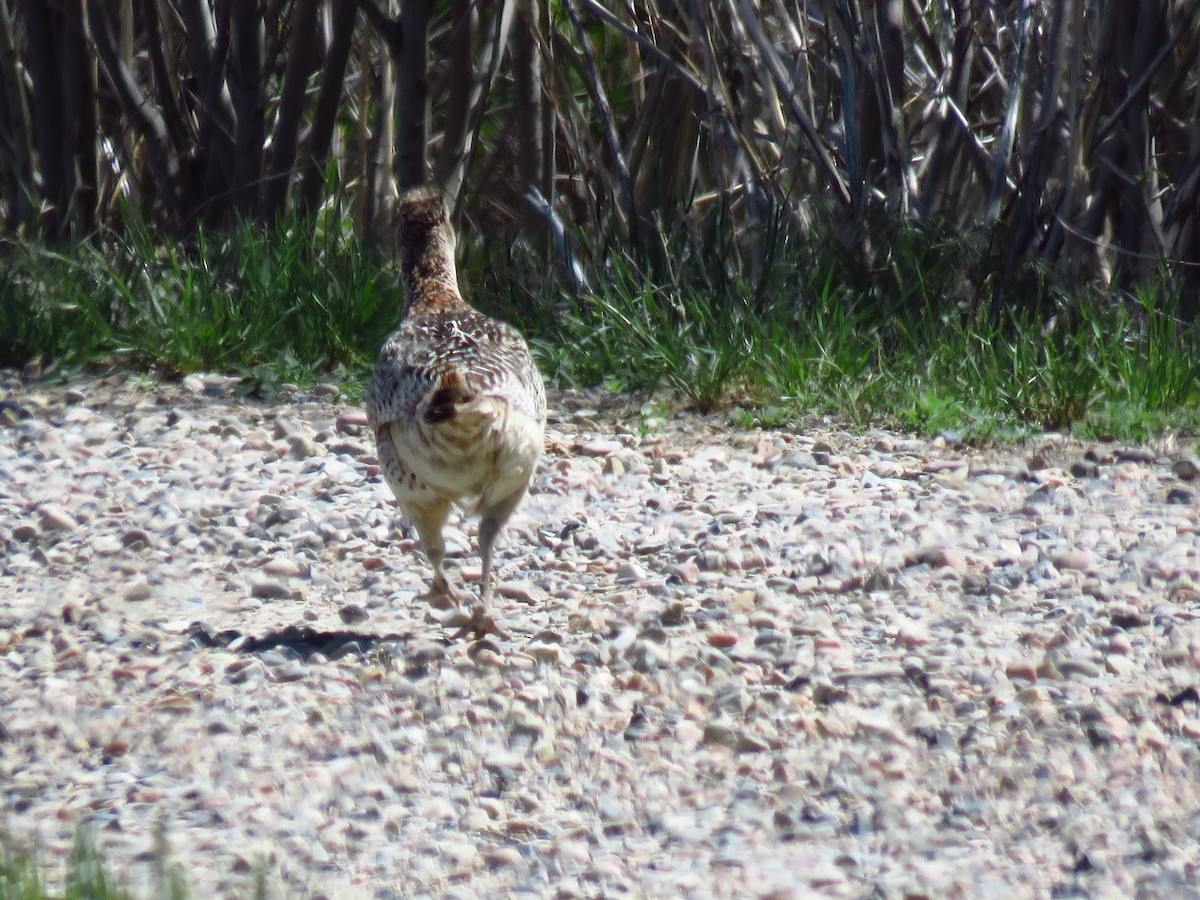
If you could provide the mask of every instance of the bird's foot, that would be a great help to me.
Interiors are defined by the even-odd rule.
[[[435,584],[427,591],[418,595],[415,599],[426,603],[434,609],[443,610],[455,610],[469,602],[471,598],[470,594],[455,588],[447,583]]]
[[[488,635],[493,635],[504,640],[510,639],[510,635],[500,626],[484,604],[478,602],[471,608],[461,607],[453,610],[443,618],[443,624],[448,627],[459,627],[455,637],[459,639],[469,636],[477,638],[482,638]]]

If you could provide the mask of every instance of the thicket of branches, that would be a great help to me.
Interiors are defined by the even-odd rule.
[[[1011,0],[515,0],[0,0],[0,198],[5,232],[53,242],[83,238],[134,210],[175,239],[204,226],[317,214],[330,203],[366,233],[383,233],[396,190],[431,177],[445,185],[476,229],[506,240],[524,234],[556,256],[579,241],[654,241],[658,222],[717,201],[728,203],[735,228],[783,212],[802,228],[825,216],[857,253],[873,254],[872,224],[882,221],[948,225],[974,236],[998,273],[1034,258],[1063,283],[1129,287],[1167,267],[1184,287],[1181,315],[1195,319],[1200,291],[1200,41],[1197,0]]]

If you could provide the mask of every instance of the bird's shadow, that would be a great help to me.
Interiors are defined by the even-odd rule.
[[[291,625],[256,636],[233,629],[217,631],[200,622],[194,622],[184,635],[185,639],[197,647],[255,654],[271,650],[278,650],[306,661],[318,653],[331,660],[353,653],[364,654],[377,650],[392,647],[402,650],[417,637],[412,633],[373,633],[350,630],[324,630],[305,625]]]

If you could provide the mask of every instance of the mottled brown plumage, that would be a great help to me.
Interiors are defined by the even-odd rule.
[[[494,539],[525,493],[544,443],[545,403],[543,383],[522,336],[508,325],[480,314],[464,301],[459,291],[454,260],[454,237],[441,193],[433,189],[421,187],[404,195],[399,202],[399,241],[407,304],[401,323],[384,345],[371,379],[367,407],[369,424],[374,431],[385,480],[417,531],[434,573],[428,599],[448,604],[463,597],[445,578],[443,530],[452,503],[480,515],[479,541],[482,564],[481,597],[472,618],[477,629],[488,629]]]

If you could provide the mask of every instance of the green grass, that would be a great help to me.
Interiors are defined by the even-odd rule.
[[[55,897],[64,900],[128,900],[132,895],[115,883],[101,859],[89,831],[84,827],[78,831],[62,880],[63,888],[61,893],[51,893],[43,876],[44,868],[35,854],[14,849],[10,840],[0,834],[0,900],[48,900]],[[187,895],[176,872],[164,872],[160,879],[158,895],[171,900],[180,900]]]
[[[33,850],[17,848],[11,837],[0,830],[0,900],[131,900],[135,895],[122,886],[120,874],[115,875],[103,859],[89,827],[82,825],[77,830],[70,855],[54,872],[56,882],[62,885],[61,891],[51,891],[47,877],[48,867]],[[151,895],[159,900],[186,900],[191,894],[180,868],[169,861],[164,832],[160,833],[150,860],[153,891]],[[267,897],[265,869],[261,865],[256,867],[246,895],[261,900]]]
[[[1200,327],[1183,327],[1171,316],[1179,297],[1166,272],[1129,302],[1102,293],[1064,290],[1032,265],[1004,274],[957,235],[884,225],[872,235],[873,263],[865,265],[834,238],[832,229],[815,228],[815,239],[780,227],[731,239],[731,230],[660,228],[661,248],[610,251],[591,262],[593,289],[575,298],[555,293],[533,257],[468,258],[467,272],[476,271],[510,313],[557,306],[557,315],[527,318],[544,370],[564,384],[604,385],[618,390],[649,393],[661,388],[700,411],[730,407],[736,426],[795,427],[817,413],[857,427],[887,426],[928,434],[951,432],[974,442],[1004,441],[1046,429],[1140,439],[1168,430],[1196,431],[1200,424]],[[993,316],[991,298],[1002,273],[1010,296],[1021,296],[1021,306]]]
[[[709,411],[726,409],[734,426],[796,427],[814,415],[828,415],[852,427],[883,426],[931,434],[950,431],[976,442],[1006,440],[1046,428],[1142,440],[1167,430],[1197,431],[1200,416],[1200,330],[1173,320],[1179,297],[1167,271],[1130,298],[1062,287],[1032,265],[1011,268],[989,260],[963,236],[875,222],[850,251],[838,230],[818,220],[801,229],[779,213],[754,229],[734,229],[726,205],[714,204],[642,226],[635,247],[610,235],[579,236],[577,244],[596,248],[581,261],[591,288],[573,291],[559,271],[525,243],[488,244],[466,237],[460,253],[460,275],[474,303],[523,327],[548,378],[562,386],[604,386]],[[63,374],[106,363],[174,375],[203,369],[240,373],[249,389],[332,378],[354,387],[363,381],[383,336],[400,315],[401,299],[394,263],[385,254],[354,239],[344,222],[291,224],[268,230],[248,225],[176,245],[134,223],[122,233],[56,252],[26,242],[0,245],[0,365],[18,366],[37,355]],[[1020,305],[992,303],[999,289]]]
[[[269,382],[305,379],[357,369],[400,314],[400,296],[393,271],[379,265],[377,256],[343,231],[282,226],[268,231],[246,224],[224,234],[201,233],[191,244],[172,244],[136,224],[120,236],[111,235],[61,251],[26,242],[0,246],[0,365],[16,366],[37,355],[68,372],[109,358],[173,374],[195,371],[233,371]]]

